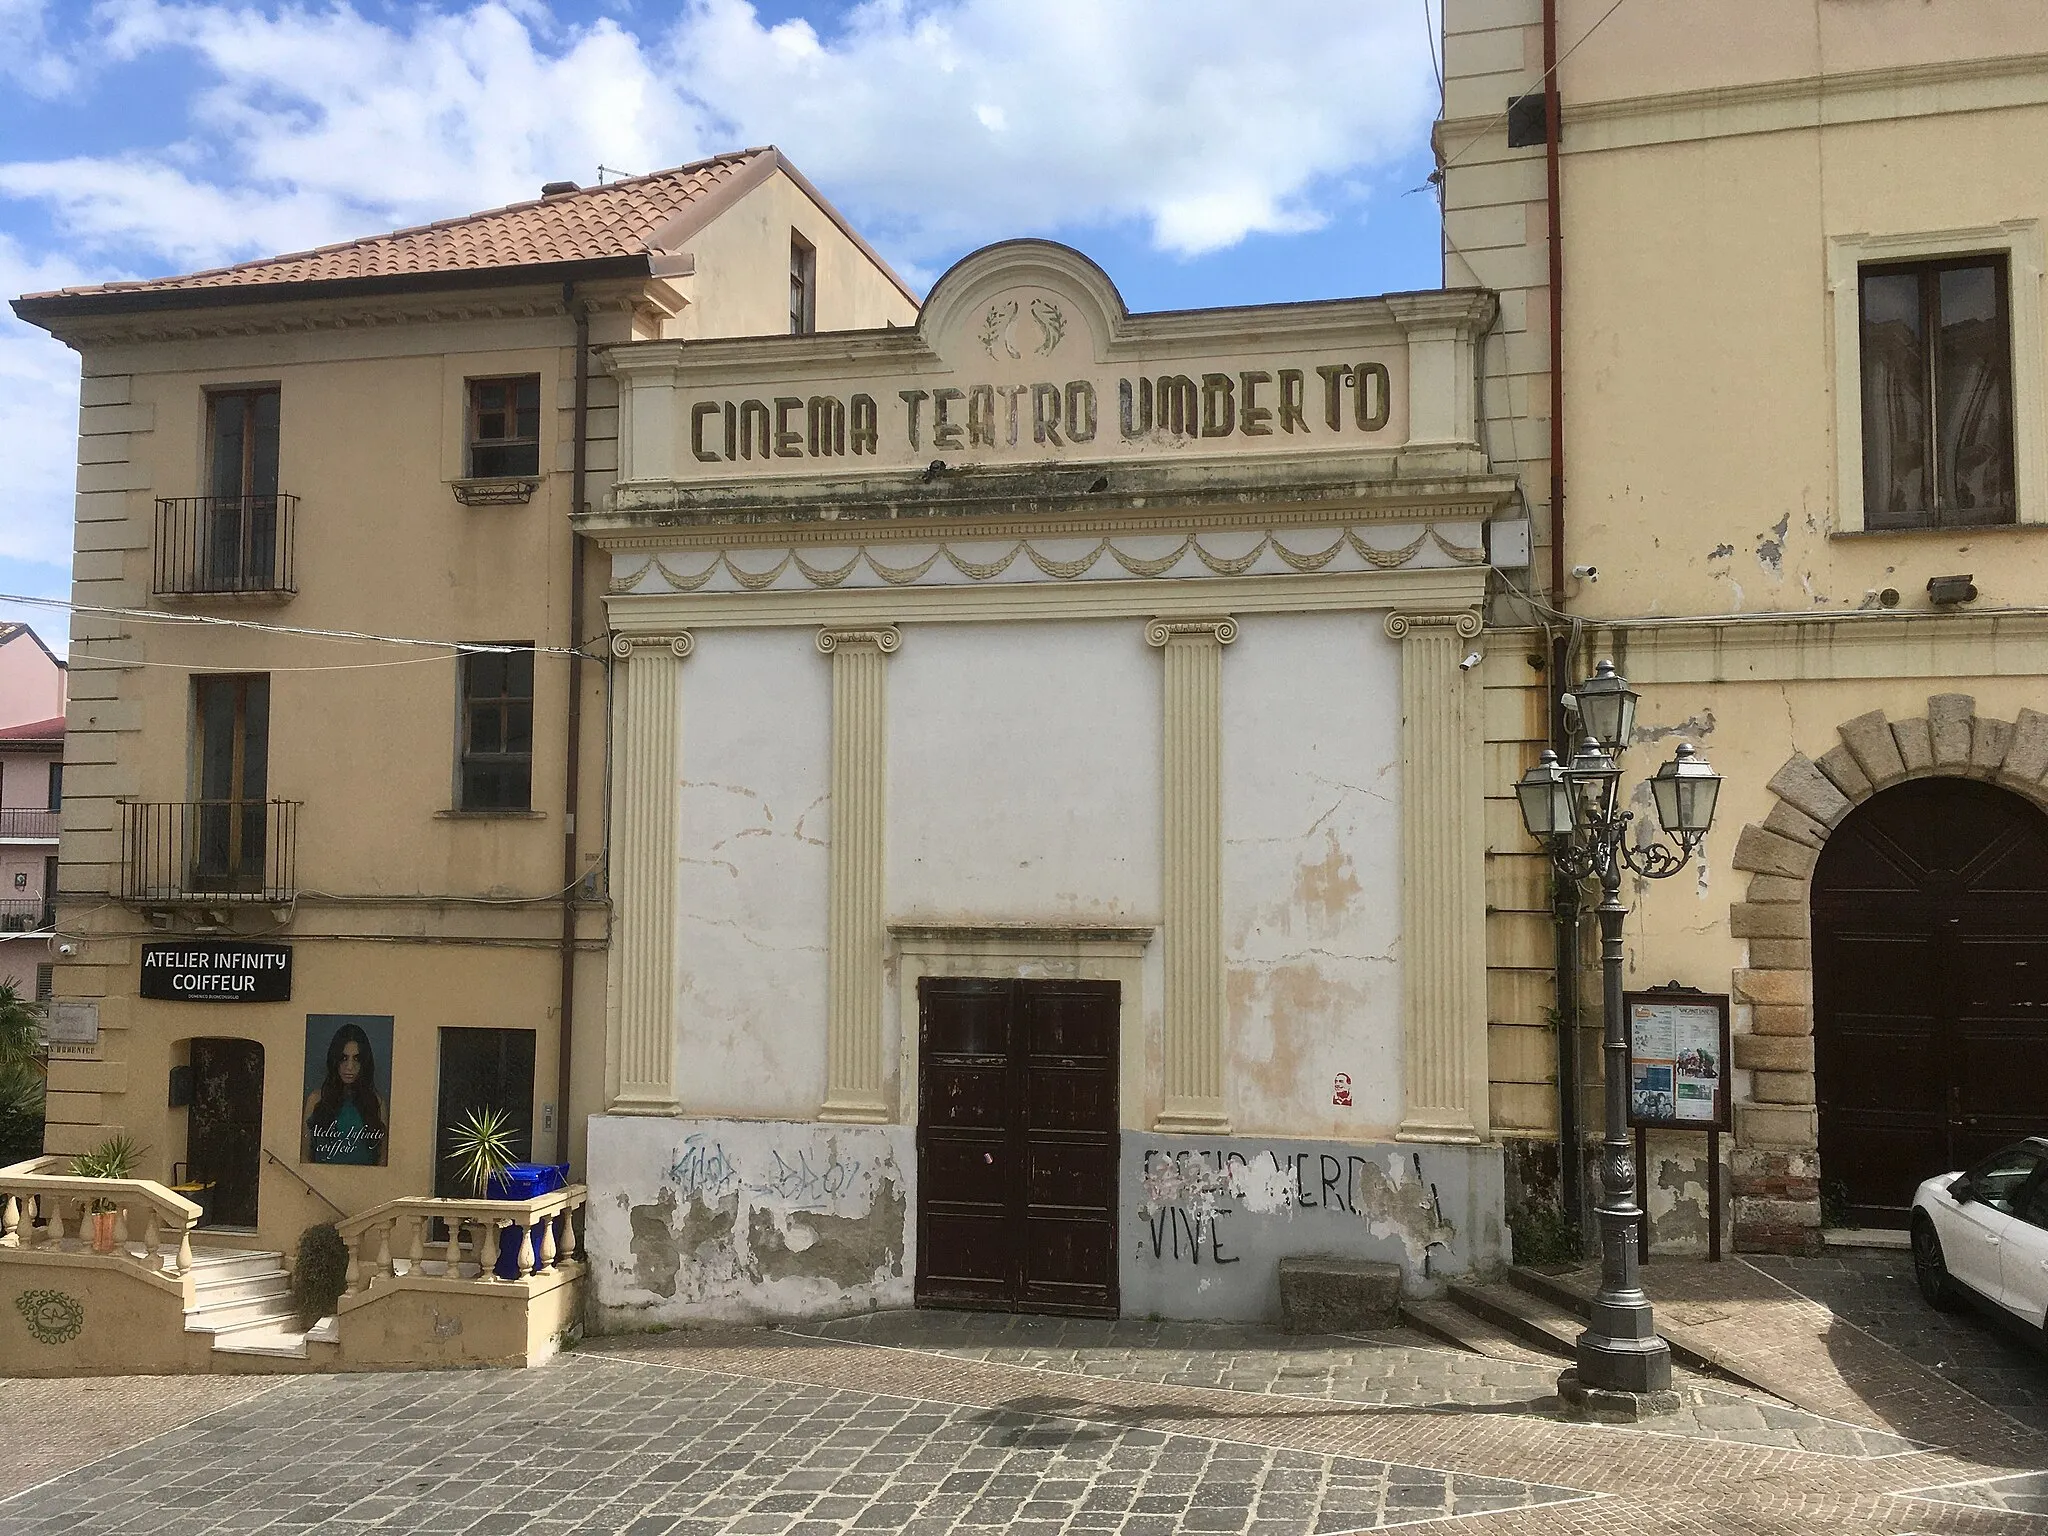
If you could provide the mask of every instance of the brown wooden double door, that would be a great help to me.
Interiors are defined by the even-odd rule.
[[[923,978],[919,985],[918,1254],[915,1300],[925,1306],[1109,1316],[1117,1315],[1118,985],[1104,982]]]
[[[1935,777],[1883,790],[1850,814],[1830,837],[1816,868],[1812,886],[1816,1075],[1821,1179],[1843,1196],[1848,1220],[1860,1225],[1904,1227],[1916,1185],[1927,1177],[1967,1166],[2022,1136],[2042,1133],[2048,1112],[2048,817],[2019,796],[1978,781]]]

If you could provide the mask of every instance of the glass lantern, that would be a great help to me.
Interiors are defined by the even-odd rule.
[[[1705,837],[1712,824],[1721,778],[1689,743],[1680,743],[1673,758],[1662,766],[1652,779],[1651,786],[1659,822],[1666,833],[1692,841]]]
[[[1575,806],[1565,772],[1554,751],[1544,748],[1537,762],[1517,782],[1515,788],[1525,826],[1532,837],[1541,843],[1570,835],[1574,827]]]
[[[1627,748],[1632,740],[1634,719],[1639,696],[1615,670],[1611,661],[1603,659],[1598,663],[1594,675],[1578,684],[1573,692],[1578,704],[1583,728],[1608,755],[1616,755]]]

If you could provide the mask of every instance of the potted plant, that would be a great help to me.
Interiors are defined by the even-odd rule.
[[[472,1107],[461,1120],[449,1127],[450,1149],[446,1157],[454,1166],[460,1181],[469,1187],[475,1199],[491,1198],[492,1184],[517,1162],[517,1150],[510,1115],[497,1108]],[[495,1267],[500,1278],[517,1278],[518,1244],[526,1238],[523,1228],[508,1228],[500,1235],[500,1250]],[[483,1234],[479,1229],[477,1248],[480,1273],[486,1264]]]
[[[87,1153],[75,1155],[72,1161],[72,1176],[92,1179],[125,1180],[133,1177],[143,1151],[125,1132],[109,1138]],[[89,1203],[93,1219],[92,1251],[101,1254],[114,1253],[118,1207],[115,1201],[106,1197],[93,1197]]]

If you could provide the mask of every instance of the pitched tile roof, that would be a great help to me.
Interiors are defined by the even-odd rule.
[[[28,296],[31,300],[122,293],[155,293],[485,270],[660,253],[702,221],[687,216],[752,167],[762,175],[783,163],[774,148],[756,148],[717,156],[677,168],[526,201],[467,216],[181,276],[78,288]]]
[[[66,717],[60,715],[44,721],[30,722],[0,729],[0,743],[22,744],[61,743],[66,731]]]

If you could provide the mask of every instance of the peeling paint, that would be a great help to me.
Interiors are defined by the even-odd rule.
[[[1782,575],[1784,548],[1789,530],[1791,515],[1788,511],[1773,527],[1769,534],[1758,535],[1756,557],[1760,566],[1774,575]]]
[[[1698,714],[1671,725],[1648,726],[1637,724],[1632,737],[1636,743],[1654,742],[1675,736],[1696,739],[1711,735],[1716,727],[1716,719],[1711,707]]]
[[[1732,558],[1735,551],[1731,544],[1723,543],[1709,551],[1707,558],[1711,560]]]

